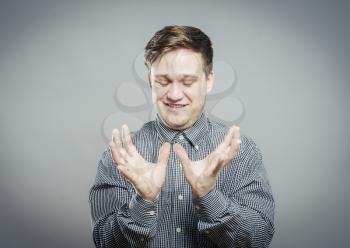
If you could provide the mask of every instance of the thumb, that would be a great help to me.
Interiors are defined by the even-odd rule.
[[[222,168],[222,166],[220,162],[219,156],[215,154],[211,154],[211,159],[209,159],[210,163],[210,167],[208,167],[212,170],[212,174],[216,176],[217,176],[217,175],[220,171]]]
[[[167,142],[165,142],[161,147],[159,151],[158,160],[155,166],[154,171],[154,175],[153,173],[154,179],[153,177],[153,182],[156,186],[160,188],[164,182],[166,174],[166,167],[168,163],[168,160],[170,152],[171,145]]]
[[[181,162],[183,170],[184,170],[185,174],[189,173],[190,159],[188,157],[187,153],[183,147],[179,144],[173,144],[174,150],[177,156]]]
[[[166,142],[161,146],[161,147],[159,151],[158,159],[157,163],[163,165],[167,166],[168,157],[169,159],[170,150],[171,146],[170,143]]]

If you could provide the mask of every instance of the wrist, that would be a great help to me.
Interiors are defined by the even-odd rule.
[[[215,186],[209,189],[201,190],[193,190],[192,188],[192,196],[195,198],[202,198],[212,191],[214,190]]]
[[[157,211],[158,201],[156,200],[152,202],[143,199],[140,195],[136,193],[132,197],[131,201],[129,203],[129,209],[131,217],[137,222],[149,225],[153,224],[157,217]]]
[[[200,198],[193,198],[193,203],[195,210],[198,215],[200,220],[205,221],[213,222],[214,221],[218,218],[223,215],[229,206],[229,199],[225,196],[224,196],[220,190],[216,189],[214,189],[204,196]]]
[[[157,200],[159,196],[160,192],[156,193],[157,194],[152,193],[148,194],[142,194],[138,192],[137,193],[139,196],[140,197],[144,200],[148,202],[153,202]]]

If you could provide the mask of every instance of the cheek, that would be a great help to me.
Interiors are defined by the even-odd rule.
[[[203,90],[199,88],[195,88],[193,89],[192,89],[186,92],[186,96],[192,101],[190,102],[200,103],[204,101],[206,95],[204,91],[203,93]]]
[[[166,91],[164,89],[156,88],[154,87],[152,90],[152,99],[154,103],[157,101],[164,99],[164,98],[166,95]]]
[[[155,103],[156,103],[159,98],[159,95],[157,89],[153,88],[152,89],[152,102]]]

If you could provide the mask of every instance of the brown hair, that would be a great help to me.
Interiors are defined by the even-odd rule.
[[[186,26],[172,25],[170,26],[166,26],[160,30],[156,32],[149,42],[147,44],[145,48],[145,64],[149,70],[153,62],[157,60],[158,57],[169,51],[179,48],[185,48],[190,49],[201,54],[204,62],[203,64],[204,68],[203,69],[207,78],[212,69],[213,65],[212,63],[213,55],[213,51],[212,44],[209,37],[199,29],[195,27],[191,26]]]

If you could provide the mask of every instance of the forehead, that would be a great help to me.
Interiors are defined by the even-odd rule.
[[[151,69],[151,73],[153,76],[166,75],[170,77],[175,77],[187,75],[191,75],[200,76],[203,72],[203,60],[201,54],[188,49],[175,49],[177,50],[170,51],[166,53],[156,60],[152,65]]]

